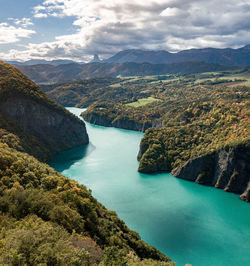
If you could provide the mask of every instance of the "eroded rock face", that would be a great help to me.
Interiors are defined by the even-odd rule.
[[[82,113],[81,116],[88,122],[92,124],[97,125],[103,126],[110,127],[112,123],[112,120],[110,119],[106,116],[99,115],[95,114],[88,114]]]
[[[245,201],[250,202],[250,181],[249,181],[246,189],[240,196],[241,199]]]
[[[223,189],[226,191],[241,194],[240,198],[248,202],[250,201],[250,152],[249,148],[243,145],[241,145],[234,148],[225,149],[217,151],[207,155],[196,158],[187,162],[181,167],[173,169],[171,173],[176,177],[192,181],[201,184],[213,186]]]
[[[29,97],[16,96],[9,98],[4,101],[0,101],[0,111],[5,117],[9,118],[17,124],[21,128],[30,135],[36,136],[52,153],[54,153],[80,145],[87,144],[89,141],[84,122],[75,117],[69,113],[45,105]]]
[[[152,127],[154,128],[158,128],[162,126],[162,122],[157,120],[157,121],[141,123],[137,122],[136,121],[124,118],[112,119],[104,115],[96,114],[98,113],[93,113],[87,114],[83,113],[82,115],[84,119],[90,123],[97,125],[109,127],[113,127],[143,132]]]
[[[145,132],[145,130],[153,126],[152,125],[151,123],[138,123],[132,120],[126,119],[121,119],[123,118],[115,120],[112,122],[112,126],[119,128],[121,128],[125,129],[138,131]]]

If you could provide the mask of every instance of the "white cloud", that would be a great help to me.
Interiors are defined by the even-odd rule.
[[[173,8],[169,7],[167,8],[160,13],[160,16],[167,16],[165,17],[171,16],[175,16],[181,13],[179,9],[177,8]]]
[[[26,27],[25,28],[30,26],[34,25],[34,24],[31,19],[32,18],[23,18],[19,19],[13,18],[8,18],[8,21],[10,21],[14,23],[14,24],[22,27]]]
[[[39,44],[30,44],[25,52],[11,51],[21,58],[27,57],[32,58],[42,57],[49,58],[70,58],[76,60],[87,60],[92,55],[97,53],[103,57],[109,56],[121,50],[133,48],[144,49],[163,49],[173,51],[191,48],[199,48],[211,46],[220,48],[225,47],[236,47],[241,46],[250,42],[250,4],[244,0],[188,0],[132,0],[46,0],[41,5],[34,7],[34,17],[38,18],[57,17],[61,19],[64,17],[73,17],[76,30],[70,34],[56,37],[54,42],[46,42]]]
[[[26,28],[27,27],[34,25],[34,24],[31,20],[30,18],[24,18],[20,19],[12,19],[15,25],[21,26]]]
[[[58,12],[59,10],[63,9],[63,6],[58,4],[57,5],[57,1],[51,1],[51,4],[47,3],[47,1],[45,1],[44,0],[43,5],[39,5],[33,8],[34,16],[36,18],[45,18],[49,16],[58,17],[62,17],[64,16],[62,13]]]
[[[47,14],[43,13],[38,13],[34,14],[34,17],[37,18],[46,18],[49,16]]]
[[[18,21],[20,20],[14,20],[14,23],[17,25],[21,24],[19,25],[21,26],[16,26],[10,25],[7,23],[0,23],[0,44],[14,43],[19,41],[22,38],[29,38],[32,34],[36,33],[34,32],[36,31],[25,28],[31,23],[30,21],[25,19],[25,20]]]

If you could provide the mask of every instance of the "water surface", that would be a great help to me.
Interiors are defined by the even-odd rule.
[[[91,125],[87,123],[87,129],[91,143],[87,146],[80,147],[58,154],[51,163],[51,166],[66,176],[78,181],[91,189],[94,196],[108,208],[116,211],[119,217],[123,219],[130,228],[138,232],[144,241],[156,247],[167,255],[179,265],[191,264],[195,266],[207,266],[211,265],[222,266],[242,266],[250,265],[250,233],[250,204],[244,202],[236,195],[217,189],[200,185],[173,177],[171,174],[145,175],[137,172],[138,164],[136,158],[143,133],[132,131]],[[81,109],[71,108],[68,109],[77,115],[81,114]]]

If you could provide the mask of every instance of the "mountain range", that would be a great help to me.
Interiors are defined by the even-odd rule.
[[[179,73],[186,74],[206,72],[217,71],[225,71],[235,69],[238,67],[226,66],[209,63],[200,62],[189,62],[169,64],[161,64],[139,63],[127,62],[129,63],[95,63],[83,64],[83,65],[74,63],[70,64],[65,64],[57,66],[42,64],[30,66],[17,66],[21,71],[32,80],[40,84],[47,84],[92,78],[114,77],[121,76],[141,76],[154,75],[175,74]]]
[[[121,51],[107,59],[101,60],[97,54],[93,55],[93,59],[90,63],[96,62],[109,63],[123,63],[128,62],[143,63],[147,62],[153,64],[169,64],[194,61],[199,61],[230,66],[241,66],[245,67],[250,65],[250,45],[247,45],[238,49],[226,48],[222,49],[212,48],[194,49],[184,50],[176,53],[172,53],[163,50],[157,51],[134,49],[132,49]],[[25,62],[15,61],[8,61],[7,63],[15,65],[24,65],[47,64],[57,66],[61,64],[75,63],[71,60],[64,60],[62,59],[49,61],[37,59],[33,60],[23,61]],[[84,62],[79,63],[84,65]]]
[[[49,64],[55,66],[62,65],[60,64],[65,64],[74,63],[74,61],[70,60],[61,59],[48,61],[49,60],[37,59],[30,59],[32,60],[24,61],[5,61],[6,63],[17,66],[27,66],[39,64]]]
[[[246,66],[250,65],[250,44],[238,49],[227,48],[223,49],[210,48],[200,49],[194,49],[184,50],[177,53],[172,53],[165,51],[153,51],[139,50],[135,49],[122,51],[104,61],[110,63],[120,63],[131,62],[142,63],[146,62],[154,64],[168,64],[185,62],[194,61],[199,61],[230,66]]]

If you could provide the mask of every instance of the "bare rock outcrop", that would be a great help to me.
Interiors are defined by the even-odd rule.
[[[23,97],[12,97],[3,102],[0,101],[0,112],[6,117],[10,118],[21,128],[26,132],[39,138],[41,142],[51,150],[57,152],[76,146],[86,144],[89,142],[84,122],[69,114],[50,108],[31,99]]]
[[[240,195],[241,199],[242,199],[248,202],[250,201],[250,148],[245,145],[239,145],[237,146],[226,149],[222,149],[206,155],[194,159],[187,162],[181,167],[173,169],[171,173],[176,177],[192,181],[200,184],[212,186],[223,189],[228,192],[232,192]]]

